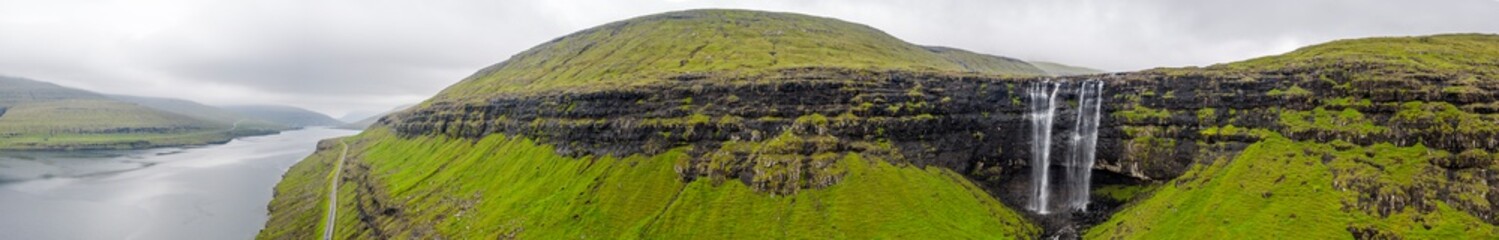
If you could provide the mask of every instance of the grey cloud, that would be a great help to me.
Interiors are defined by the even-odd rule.
[[[215,104],[289,104],[337,115],[353,111],[379,111],[425,98],[477,70],[552,38],[604,23],[657,12],[699,8],[745,8],[821,15],[867,24],[917,44],[949,46],[1031,60],[1045,60],[1118,71],[1164,66],[1205,65],[1285,52],[1298,47],[1341,38],[1457,32],[1499,32],[1499,0],[1396,1],[1392,0],[1264,1],[1168,1],[1050,0],[950,1],[885,0],[863,1],[710,1],[706,0],[638,1],[588,0],[558,1],[486,1],[222,0],[158,0],[125,2],[73,0],[0,0],[0,47],[0,74],[23,76],[102,92],[183,98]]]

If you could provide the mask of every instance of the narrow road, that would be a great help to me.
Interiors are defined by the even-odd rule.
[[[335,223],[336,213],[338,186],[343,165],[346,160],[346,156],[348,151],[348,147],[347,143],[340,139],[340,143],[342,147],[342,152],[336,165],[333,179],[330,182],[330,191],[327,210],[327,221],[325,225],[325,230],[323,236],[323,240],[331,240],[333,237]]]

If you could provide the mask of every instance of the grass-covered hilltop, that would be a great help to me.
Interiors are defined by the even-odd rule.
[[[862,69],[950,71],[1016,75],[1046,75],[1045,71],[1020,60],[980,54],[951,48],[918,46],[901,40],[868,26],[833,19],[794,14],[728,10],[700,10],[651,15],[602,25],[555,39],[515,55],[510,59],[489,67],[438,94],[432,101],[482,100],[496,95],[567,91],[593,91],[642,86],[669,84],[672,79],[708,74],[724,78],[761,78],[780,74],[774,71],[810,67],[832,67]]]
[[[229,113],[214,108],[182,100],[121,96],[111,96],[20,78],[0,76],[0,150],[71,150],[94,149],[127,149],[219,143],[239,136],[269,134],[286,128],[282,126]]]
[[[514,239],[604,238],[609,239],[1033,239],[1054,235],[1097,239],[1308,238],[1494,238],[1496,192],[1498,105],[1494,103],[1499,36],[1475,34],[1337,41],[1282,55],[1202,68],[1178,68],[1103,75],[1059,76],[1095,73],[1090,69],[997,57],[948,48],[912,45],[864,25],[798,14],[731,10],[694,10],[645,16],[595,27],[550,41],[482,70],[415,107],[388,116],[359,135],[321,142],[318,152],[292,168],[277,187],[263,239],[314,239],[330,228],[338,239]],[[1070,84],[1092,79],[1105,83],[1090,212],[1039,214],[1025,210],[1032,140],[1028,88],[1046,82]],[[1079,103],[1075,92],[1060,93],[1057,122],[1072,122]],[[325,224],[329,192],[338,190],[334,225]]]

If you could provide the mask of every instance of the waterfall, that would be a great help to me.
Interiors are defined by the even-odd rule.
[[[1085,211],[1088,203],[1092,168],[1096,156],[1097,130],[1101,116],[1101,106],[1104,82],[1095,80],[1077,81],[1077,100],[1076,116],[1068,144],[1066,158],[1062,165],[1065,169],[1061,188],[1066,195],[1063,199],[1064,207],[1070,210]],[[1048,214],[1053,210],[1048,207],[1051,193],[1050,176],[1052,135],[1056,113],[1056,96],[1065,85],[1061,82],[1046,82],[1032,85],[1027,89],[1028,105],[1030,109],[1031,135],[1031,197],[1028,206],[1030,210],[1042,214]]]
[[[1061,88],[1060,83],[1053,83],[1049,81],[1044,83],[1033,85],[1028,91],[1030,115],[1032,126],[1032,137],[1031,147],[1032,159],[1031,163],[1032,169],[1031,181],[1032,189],[1032,196],[1030,206],[1030,210],[1043,214],[1049,213],[1047,206],[1048,202],[1049,188],[1048,184],[1049,176],[1051,135],[1053,121],[1056,109],[1055,102],[1055,96]]]
[[[1065,200],[1069,208],[1079,211],[1086,211],[1089,202],[1091,171],[1096,157],[1097,129],[1099,124],[1103,91],[1101,81],[1089,80],[1078,84],[1078,96],[1075,122],[1069,144],[1069,149],[1065,164],[1066,168],[1065,176],[1066,180],[1064,186],[1068,195]]]

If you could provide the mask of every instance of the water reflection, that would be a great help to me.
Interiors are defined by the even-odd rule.
[[[49,152],[0,152],[0,232],[8,239],[248,239],[253,237],[263,225],[274,185],[285,170],[313,151],[317,140],[357,133],[349,130],[309,129],[269,136],[242,138],[226,144],[192,148],[169,148],[123,151]]]

